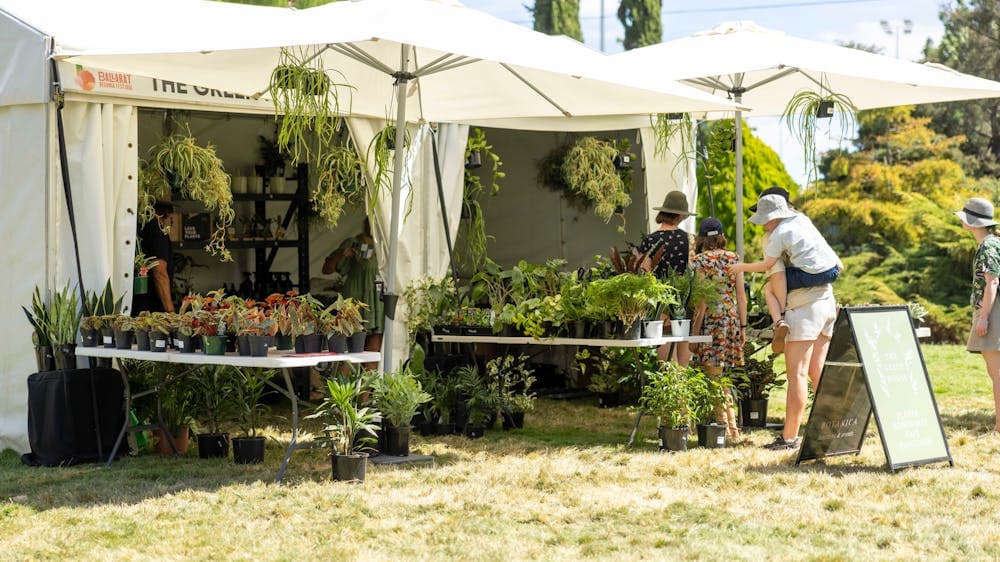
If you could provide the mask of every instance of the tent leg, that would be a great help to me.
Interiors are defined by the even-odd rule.
[[[396,270],[399,236],[401,186],[405,152],[406,112],[406,85],[410,77],[408,73],[409,45],[402,44],[401,49],[400,72],[395,74],[396,82],[397,104],[395,138],[395,148],[393,170],[390,230],[389,237],[389,254],[387,263],[386,292],[390,295],[396,295]],[[387,314],[384,329],[382,363],[383,369],[391,369],[393,364],[392,350],[394,338],[393,318]],[[390,307],[385,307],[388,313]]]

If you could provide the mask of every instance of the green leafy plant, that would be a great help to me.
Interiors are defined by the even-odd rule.
[[[124,295],[115,296],[110,279],[108,279],[101,293],[98,294],[94,292],[88,291],[85,298],[87,311],[94,316],[102,316],[121,313]]]
[[[235,403],[232,399],[234,395],[234,378],[240,375],[238,369],[228,366],[218,366],[204,367],[200,369],[197,376],[191,377],[193,390],[196,398],[195,407],[198,416],[205,420],[209,433],[216,434],[221,433],[222,422],[236,412]]]
[[[821,91],[800,90],[790,98],[780,117],[795,139],[802,144],[808,180],[812,180],[817,177],[816,137],[821,109],[832,106],[832,115],[839,115],[840,133],[841,138],[850,138],[856,122],[854,103],[845,95],[833,92],[821,84]]]
[[[328,379],[327,384],[328,395],[321,404],[316,407],[315,413],[306,418],[324,420],[326,424],[323,429],[325,435],[324,439],[329,441],[335,454],[348,455],[360,450],[367,444],[374,442],[374,438],[370,437],[378,428],[376,424],[381,414],[375,408],[361,405],[361,395],[368,390],[367,376],[361,376],[350,380]]]
[[[204,147],[197,145],[188,128],[185,134],[175,134],[167,136],[150,149],[150,159],[146,167],[146,171],[150,192],[157,193],[176,188],[185,197],[199,202],[214,215],[211,236],[204,249],[212,255],[218,256],[224,261],[232,261],[231,256],[225,245],[228,229],[236,216],[232,206],[232,195],[229,175],[225,172],[222,160],[216,155],[215,148],[210,144]]]
[[[658,157],[671,152],[678,158],[675,167],[682,162],[686,162],[696,149],[696,142],[694,126],[694,122],[689,113],[675,114],[667,114],[661,113],[650,116],[650,123],[654,137],[654,154]],[[673,151],[670,147],[671,141],[675,140],[679,146],[678,151]]]
[[[34,329],[33,339],[38,346],[54,346],[74,344],[81,324],[82,313],[76,291],[68,283],[63,289],[50,295],[48,305],[43,301],[40,290],[37,285],[33,294],[31,311],[22,306],[28,320]]]
[[[457,378],[456,385],[458,392],[464,397],[468,416],[468,425],[473,426],[485,426],[497,412],[500,404],[499,391],[496,380],[485,380],[480,374],[477,365],[469,365],[458,368],[455,373]]]
[[[322,161],[323,152],[332,146],[338,125],[338,115],[340,111],[340,89],[351,88],[348,84],[335,82],[330,79],[330,72],[346,81],[340,73],[324,67],[322,53],[326,47],[309,46],[280,49],[278,64],[271,74],[268,92],[274,104],[275,114],[280,117],[276,144],[282,152],[288,154],[293,164],[311,161]]]
[[[692,367],[684,367],[672,362],[661,362],[657,368],[645,371],[646,382],[639,399],[639,408],[657,416],[661,426],[676,429],[693,426],[696,409],[697,392],[705,383],[706,378],[699,368]]]
[[[594,280],[587,287],[587,301],[595,306],[606,310],[608,315],[612,315],[627,327],[649,316],[651,310],[658,305],[671,305],[678,302],[676,289],[658,280],[650,273],[640,275],[624,273],[607,279]]]
[[[527,368],[528,356],[503,355],[490,360],[485,365],[487,380],[498,381],[500,397],[500,406],[505,412],[509,413],[530,411],[534,408],[535,394],[531,389],[536,380],[531,369]]]
[[[482,209],[479,200],[484,193],[494,196],[498,193],[501,187],[498,182],[506,176],[501,170],[502,162],[499,156],[493,152],[493,146],[489,144],[482,129],[473,127],[470,131],[465,154],[467,163],[475,157],[485,159],[490,163],[489,190],[484,187],[482,177],[467,166],[464,173],[463,205],[466,217],[460,226],[461,235],[465,241],[465,251],[462,255],[468,259],[468,263],[476,272],[484,264],[486,259],[488,238]]]
[[[263,416],[269,411],[269,407],[261,402],[266,386],[266,381],[275,375],[277,371],[257,369],[256,374],[247,369],[235,369],[232,380],[232,389],[231,398],[242,430],[247,437],[257,437],[262,424]]]
[[[672,319],[683,319],[688,318],[688,311],[701,304],[712,306],[718,303],[720,299],[720,281],[700,276],[693,268],[689,268],[683,273],[677,273],[671,270],[668,274],[666,284],[673,288],[677,297],[668,307]]]
[[[397,371],[386,372],[373,381],[373,393],[376,405],[390,423],[397,428],[409,427],[410,423],[420,406],[431,401],[433,396],[424,391],[419,380],[407,368]]]
[[[731,401],[731,395],[732,383],[727,376],[720,376],[716,380],[706,375],[698,377],[692,376],[689,381],[692,389],[690,405],[692,414],[697,422],[705,424],[717,422],[724,418],[722,414],[723,408],[729,405]]]
[[[614,159],[619,153],[615,146],[608,142],[591,137],[583,137],[569,148],[562,163],[561,169],[566,185],[570,191],[587,201],[593,206],[595,214],[605,222],[609,222],[612,216],[617,213],[622,217],[622,226],[619,230],[624,230],[624,218],[619,209],[628,206],[631,202],[631,198],[619,172],[615,166]]]
[[[750,400],[761,400],[768,399],[770,391],[781,386],[783,382],[780,373],[775,373],[774,362],[778,355],[773,353],[769,354],[763,359],[756,358],[754,353],[755,349],[753,343],[746,343],[744,347],[744,365],[740,367],[732,367],[727,370],[727,376],[732,382],[734,387],[742,398]]]
[[[366,185],[364,165],[351,141],[344,145],[331,146],[322,154],[317,165],[318,173],[316,187],[312,192],[310,198],[314,208],[326,225],[331,228],[336,227],[345,206],[364,194]]]

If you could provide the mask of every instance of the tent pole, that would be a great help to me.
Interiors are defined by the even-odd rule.
[[[744,255],[744,215],[743,200],[744,189],[742,123],[742,114],[741,110],[735,110],[735,200],[735,217],[736,251],[742,261]],[[734,101],[738,104],[742,103],[742,90],[736,90],[734,94]]]
[[[449,268],[451,269],[456,288],[459,282],[457,273],[454,263],[454,251],[450,231],[447,213],[441,173],[440,168],[438,150],[436,139],[436,132],[434,128],[430,128],[431,134],[434,170],[440,207],[448,252]]]
[[[390,230],[389,237],[389,253],[387,265],[386,286],[387,295],[396,295],[396,274],[401,200],[401,187],[404,159],[407,150],[405,144],[406,120],[406,85],[411,76],[408,72],[409,46],[404,44],[401,48],[400,71],[395,73],[397,96],[397,105],[395,131],[395,149],[393,167]],[[382,363],[383,369],[393,369],[392,356],[395,310],[389,310],[394,307],[387,306],[383,338],[383,348]]]

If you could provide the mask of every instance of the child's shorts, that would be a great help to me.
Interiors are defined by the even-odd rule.
[[[808,273],[798,268],[790,267],[785,267],[787,291],[801,288],[820,286],[833,283],[839,276],[839,268],[836,266],[828,270],[814,274]]]

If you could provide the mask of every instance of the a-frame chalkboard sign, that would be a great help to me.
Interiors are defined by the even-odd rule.
[[[924,362],[907,307],[903,306],[842,308],[837,319],[826,362],[823,370],[796,463],[841,454],[859,453],[869,421],[873,413],[890,470],[943,461],[953,464]]]

